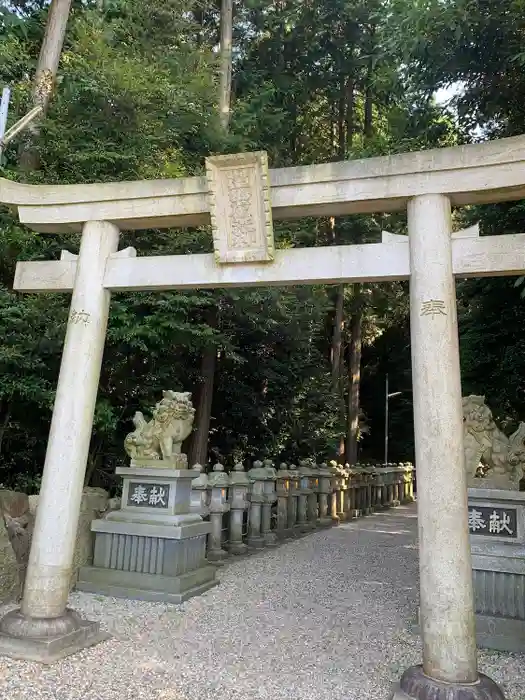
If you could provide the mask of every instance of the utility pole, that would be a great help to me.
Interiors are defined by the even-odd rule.
[[[6,129],[10,98],[10,87],[4,87],[2,93],[2,97],[0,101],[0,163],[1,163],[3,148],[9,143],[21,132],[34,121],[35,118],[43,112],[43,107],[40,105],[35,106],[23,117],[7,130]]]
[[[389,435],[389,399],[402,394],[401,390],[393,393],[389,393],[389,377],[386,373],[385,380],[385,416],[384,439],[384,465],[386,466],[388,463]]]
[[[8,113],[10,98],[10,88],[6,86],[3,88],[2,95],[0,103],[0,164],[1,166],[2,159],[3,141],[6,130]]]
[[[384,440],[384,465],[386,466],[388,463],[388,451],[389,429],[389,379],[388,374],[386,374],[385,381],[385,417]]]

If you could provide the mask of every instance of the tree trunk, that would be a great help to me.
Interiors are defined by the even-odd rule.
[[[360,376],[362,345],[362,324],[363,310],[360,303],[352,315],[350,332],[351,332],[349,351],[349,381],[348,410],[347,414],[348,420],[346,447],[345,451],[346,461],[350,464],[356,464],[358,459],[359,418],[360,408]],[[357,298],[361,292],[360,285],[355,285]]]
[[[232,60],[232,43],[233,21],[233,0],[222,0],[221,4],[220,51],[220,97],[219,101],[220,117],[220,122],[224,131],[227,132],[229,126],[231,103]]]
[[[212,344],[204,349],[201,361],[201,383],[196,411],[196,429],[191,444],[189,455],[190,467],[196,464],[206,465],[208,457],[209,432],[212,409],[217,353],[216,344]],[[221,126],[226,134],[229,130],[231,95],[232,61],[233,0],[222,0],[221,5],[220,30],[220,79],[219,112]],[[214,309],[210,314],[208,322],[211,327],[216,328],[218,324],[218,312]]]
[[[206,465],[208,459],[208,451],[209,433],[214,386],[217,353],[217,349],[215,345],[209,345],[203,352],[201,363],[201,382],[196,409],[196,429],[194,433],[189,454],[189,468],[196,464]],[[214,311],[215,317],[216,322],[216,315]]]
[[[353,140],[355,128],[354,119],[355,105],[354,82],[349,76],[347,81],[346,90],[346,150],[349,152],[353,144]]]
[[[335,301],[335,314],[332,341],[331,357],[332,375],[332,388],[334,393],[338,391],[340,386],[340,375],[342,355],[344,320],[344,285],[338,285]]]
[[[364,134],[367,139],[371,138],[373,135],[373,103],[371,91],[371,87],[367,85],[365,93],[364,118]]]
[[[2,452],[4,438],[9,427],[9,421],[10,421],[12,405],[10,401],[6,403],[5,409],[6,410],[2,411],[3,415],[0,426],[0,455]]]
[[[345,135],[346,117],[346,82],[344,76],[341,76],[340,81],[338,110],[337,129],[337,156],[342,161],[345,157],[345,151],[346,139]]]
[[[373,136],[373,84],[374,64],[373,53],[375,49],[375,39],[376,29],[374,25],[372,25],[369,30],[369,36],[370,44],[368,49],[370,58],[369,57],[365,83],[364,123],[363,128],[363,132],[365,139],[365,141]]]
[[[28,171],[38,169],[39,163],[37,144],[40,128],[40,122],[50,103],[55,85],[71,4],[71,0],[52,0],[49,10],[45,33],[41,47],[32,89],[32,107],[42,106],[43,110],[42,114],[33,121],[28,128],[28,138],[22,141],[20,153],[20,164],[23,170]]]

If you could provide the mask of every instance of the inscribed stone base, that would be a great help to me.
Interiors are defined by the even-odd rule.
[[[469,489],[469,525],[472,555],[474,596],[476,619],[477,642],[479,646],[500,651],[523,651],[525,647],[525,493],[501,490],[481,489]]]
[[[68,609],[62,617],[54,619],[36,619],[25,617],[18,608],[7,614],[0,623],[0,656],[6,656],[14,659],[32,661],[45,664],[53,663],[110,638],[108,634],[101,631],[99,623],[82,620],[76,612]]]
[[[429,677],[424,674],[421,666],[414,666],[406,670],[392,696],[392,700],[505,700],[503,693],[494,681],[483,674],[479,674],[478,681],[474,683],[465,684],[445,683]]]
[[[177,525],[183,522],[198,522],[203,520],[197,513],[190,513],[192,482],[195,478],[196,472],[192,470],[180,470],[147,466],[142,467],[116,468],[116,474],[123,477],[121,509],[108,514],[107,519],[117,521],[154,522]]]

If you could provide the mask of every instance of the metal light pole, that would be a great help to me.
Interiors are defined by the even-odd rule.
[[[2,146],[7,124],[7,120],[10,97],[10,87],[4,87],[2,93],[0,104],[0,162],[1,164],[2,152]]]
[[[389,377],[386,373],[385,380],[385,418],[384,441],[384,461],[385,467],[388,463],[389,432],[389,399],[399,395],[403,392],[400,391],[392,393],[389,393]]]
[[[6,131],[7,120],[10,95],[10,87],[3,87],[2,96],[0,103],[0,160],[1,160],[3,148],[9,143],[33,121],[38,116],[43,112],[43,108],[42,104],[37,105],[33,108]]]

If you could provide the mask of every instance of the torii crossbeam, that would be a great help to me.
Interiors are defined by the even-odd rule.
[[[454,278],[525,273],[525,234],[480,237],[476,228],[452,234],[451,206],[525,199],[525,136],[489,143],[331,164],[268,171],[265,153],[207,158],[207,177],[145,182],[52,186],[31,186],[0,180],[0,202],[17,206],[20,221],[39,232],[83,232],[79,256],[64,252],[60,261],[18,263],[14,288],[22,292],[72,291],[72,300],[47,452],[36,524],[21,610],[7,614],[0,623],[0,654],[50,661],[97,641],[98,629],[66,609],[74,543],[108,317],[110,292],[211,287],[311,284],[409,279],[420,556],[423,665],[405,671],[395,697],[399,700],[445,697],[449,700],[502,699],[498,686],[477,671],[471,562],[467,522],[467,491],[464,465],[461,390]],[[381,244],[274,251],[272,219],[408,210],[408,238],[384,233]],[[198,225],[212,222],[215,255],[137,257],[133,249],[117,251],[120,230]]]

